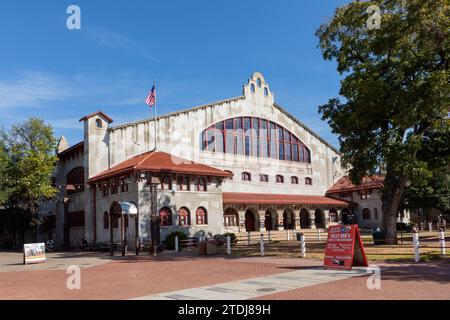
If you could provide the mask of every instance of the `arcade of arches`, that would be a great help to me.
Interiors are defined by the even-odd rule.
[[[225,232],[254,232],[274,230],[314,229],[319,228],[325,228],[331,225],[337,224],[341,222],[346,224],[346,217],[352,208],[323,208],[303,207],[299,208],[290,206],[286,207],[279,206],[271,207],[262,207],[258,208],[254,206],[244,207],[240,207],[232,206],[225,206],[225,210],[223,215]]]

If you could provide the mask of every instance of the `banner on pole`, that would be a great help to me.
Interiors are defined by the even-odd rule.
[[[350,270],[355,266],[363,266],[367,267],[368,263],[359,230],[357,225],[349,225],[343,226],[331,226],[329,229],[325,252],[324,265],[325,268],[342,269]]]

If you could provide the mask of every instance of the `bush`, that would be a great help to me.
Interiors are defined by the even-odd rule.
[[[216,245],[219,246],[224,246],[222,245],[226,244],[227,239],[225,235],[217,234],[213,236],[213,238]]]
[[[176,231],[171,233],[165,238],[164,245],[167,250],[175,250],[175,239],[177,235],[179,241],[187,240],[188,238],[187,234],[184,233],[179,231]]]
[[[235,244],[237,242],[237,238],[235,234],[233,233],[225,233],[223,236],[225,237],[225,241],[226,241],[226,237],[229,236],[230,236],[231,244]]]

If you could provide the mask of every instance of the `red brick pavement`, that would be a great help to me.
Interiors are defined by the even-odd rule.
[[[65,270],[51,270],[12,272],[0,272],[0,299],[127,299],[152,294],[227,282],[292,271],[282,265],[316,265],[321,262],[295,259],[291,261],[281,259],[281,264],[272,259],[228,259],[218,258],[160,257],[156,258],[148,257],[128,257],[90,268],[81,270],[81,290],[70,290],[66,288],[67,275]]]
[[[257,299],[266,300],[365,300],[396,300],[400,299],[415,300],[450,300],[450,263],[448,262],[433,262],[414,264],[380,264],[382,278],[380,290],[369,290],[366,285],[368,277],[364,276],[342,280],[280,293],[263,296]]]

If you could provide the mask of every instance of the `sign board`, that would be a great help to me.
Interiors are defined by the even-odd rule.
[[[342,269],[351,270],[353,266],[368,266],[368,264],[358,227],[357,225],[341,225],[339,226],[331,226],[329,229],[325,253],[324,264],[325,268]]]
[[[28,264],[41,263],[45,262],[46,258],[45,253],[45,243],[34,243],[32,244],[24,244],[24,264]]]

